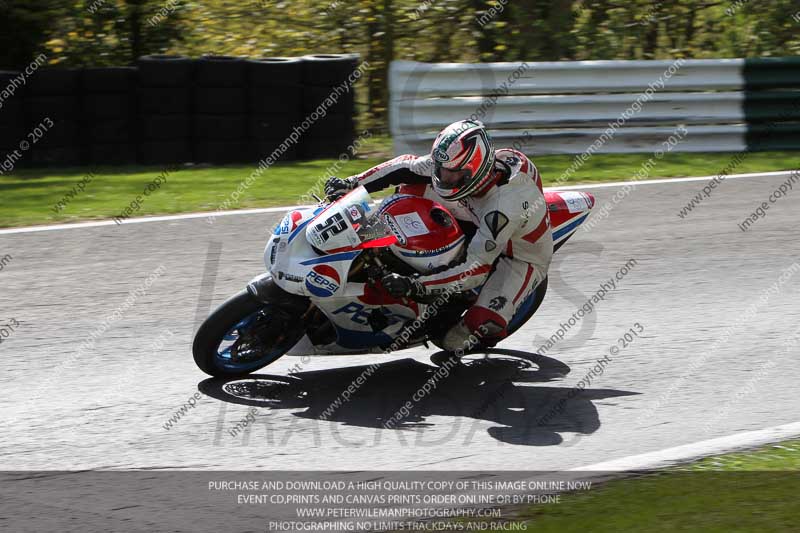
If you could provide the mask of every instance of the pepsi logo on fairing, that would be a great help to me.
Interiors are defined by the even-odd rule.
[[[320,297],[330,297],[340,288],[340,277],[338,272],[332,267],[328,265],[317,265],[307,275],[305,281],[306,287],[311,294]]]
[[[298,211],[293,211],[285,216],[274,233],[275,235],[288,234],[296,229],[303,217],[302,213]]]
[[[289,214],[291,221],[291,226],[290,231],[294,231],[296,229],[303,217],[302,213],[298,211],[294,211]]]

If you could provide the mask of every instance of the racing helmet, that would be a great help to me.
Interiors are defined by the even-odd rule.
[[[465,250],[465,236],[453,215],[444,207],[435,201],[417,196],[404,194],[396,194],[386,198],[380,206],[377,215],[397,238],[397,242],[389,247],[392,254],[401,262],[422,274],[428,274],[447,266],[453,261],[460,259]]]
[[[479,121],[463,120],[451,124],[439,133],[432,146],[431,156],[434,166],[432,185],[435,191],[445,200],[459,200],[482,190],[490,180],[495,160],[493,144],[483,124]]]

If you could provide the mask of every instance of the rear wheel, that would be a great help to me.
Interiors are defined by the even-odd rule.
[[[506,337],[510,336],[521,328],[536,312],[541,305],[547,292],[548,282],[547,276],[524,301],[516,311],[506,328],[507,332]],[[456,357],[452,352],[448,352],[442,345],[441,339],[446,332],[459,321],[457,319],[450,322],[443,322],[437,331],[437,336],[432,339],[432,342],[444,351],[439,354],[435,354],[431,357],[435,364],[441,366],[444,361]],[[482,353],[488,350],[493,349],[494,345],[489,346],[479,343],[466,351],[465,355],[469,354]]]
[[[507,332],[509,336],[523,326],[536,312],[542,303],[546,294],[548,285],[548,278],[546,277],[527,298],[517,310],[507,326]]]
[[[194,360],[199,368],[209,375],[217,377],[232,377],[245,375],[273,363],[295,345],[305,333],[304,328],[297,319],[274,304],[265,304],[258,301],[244,289],[226,301],[207,318],[198,330],[194,340],[193,349]]]

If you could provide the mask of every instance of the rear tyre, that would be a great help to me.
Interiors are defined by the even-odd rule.
[[[506,338],[510,336],[521,328],[526,322],[530,320],[540,307],[546,294],[548,285],[548,278],[546,277],[519,307],[508,324]],[[455,357],[452,352],[447,351],[442,345],[442,339],[444,335],[457,321],[448,322],[448,326],[444,327],[438,335],[432,339],[433,343],[442,350],[441,354],[433,354],[437,356],[433,363],[441,366],[442,362],[451,357]],[[489,346],[479,343],[464,353],[463,355],[478,353],[494,349],[494,345]]]
[[[512,318],[507,328],[508,337],[524,325],[537,311],[544,299],[548,288],[548,278],[546,277],[528,297],[523,303]]]
[[[226,301],[209,316],[199,328],[193,343],[193,356],[198,367],[204,372],[215,377],[234,377],[246,375],[272,363],[281,357],[301,339],[305,332],[303,328],[296,327],[297,320],[273,306],[259,302],[244,289]],[[293,319],[295,327],[291,328]]]

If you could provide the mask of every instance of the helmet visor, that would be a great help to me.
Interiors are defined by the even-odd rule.
[[[436,162],[434,168],[434,178],[438,187],[445,189],[456,190],[461,189],[472,177],[472,172],[468,169],[460,169],[454,170],[444,167],[440,162]]]

